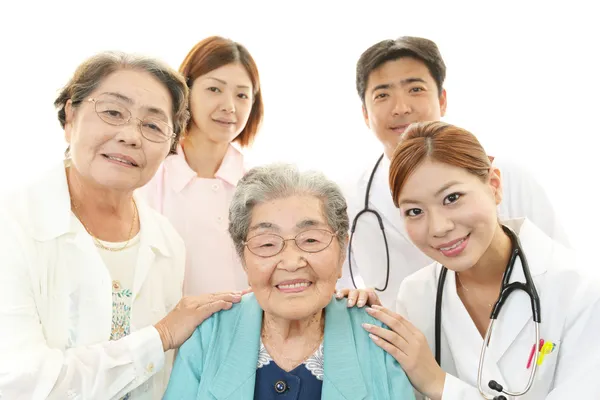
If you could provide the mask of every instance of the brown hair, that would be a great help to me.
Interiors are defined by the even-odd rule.
[[[487,178],[491,165],[490,159],[475,136],[467,130],[439,121],[411,124],[403,134],[399,144],[394,151],[389,170],[389,182],[395,207],[398,207],[398,199],[405,183],[408,178],[420,164],[427,160],[435,161],[462,168],[484,180]]]
[[[185,77],[190,88],[195,79],[211,71],[226,65],[234,63],[240,63],[246,70],[250,77],[253,88],[253,103],[248,121],[241,133],[233,140],[243,147],[249,147],[252,143],[257,133],[263,118],[263,103],[258,70],[254,60],[248,51],[243,45],[228,39],[217,36],[213,36],[205,39],[196,44],[190,51],[180,66],[179,70]],[[186,129],[189,129],[189,121]]]
[[[392,40],[384,40],[375,44],[362,53],[357,63],[356,70],[356,88],[361,101],[364,103],[367,86],[369,78],[372,72],[388,61],[393,61],[405,57],[413,58],[422,62],[428,68],[429,72],[436,83],[439,95],[441,96],[446,73],[446,66],[436,43],[428,39],[417,37],[405,36]]]
[[[89,58],[79,65],[71,79],[61,90],[54,103],[61,126],[64,130],[66,119],[65,105],[70,99],[74,108],[80,105],[103,81],[109,75],[119,70],[130,69],[144,71],[152,75],[165,86],[171,95],[172,103],[172,109],[173,131],[175,135],[170,151],[174,155],[181,133],[189,120],[189,113],[187,109],[189,90],[180,74],[165,64],[156,59],[119,52],[103,52]],[[65,156],[69,156],[69,148],[66,149]]]

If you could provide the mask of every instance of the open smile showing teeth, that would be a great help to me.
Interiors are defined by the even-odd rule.
[[[139,166],[135,163],[128,160],[123,159],[118,157],[106,155],[102,155],[106,158],[110,160],[118,162],[135,167]]]
[[[440,247],[439,250],[444,251],[446,251],[454,249],[461,245],[466,239],[466,237],[465,237],[453,245],[448,247]]]
[[[309,282],[302,282],[300,283],[288,284],[284,284],[278,285],[276,286],[280,289],[285,289],[304,288],[310,286],[311,283]]]

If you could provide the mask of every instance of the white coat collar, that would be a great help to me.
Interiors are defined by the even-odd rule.
[[[442,307],[444,332],[451,347],[457,353],[453,355],[458,376],[471,378],[468,383],[476,386],[476,376],[479,357],[483,340],[457,294],[455,276],[454,271],[448,271],[447,278],[444,287],[444,294]],[[498,366],[502,357],[515,340],[524,329],[530,329],[533,336],[533,327],[530,297],[521,291],[515,291],[508,298],[500,313],[498,320],[495,324],[490,345],[486,353],[486,359],[483,378],[485,383],[492,378],[502,384],[506,383]],[[552,256],[553,241],[529,221],[525,218],[505,221],[501,222],[517,233],[527,260],[533,281],[540,281],[535,278],[544,274]],[[518,258],[509,282],[525,282],[522,266]],[[535,285],[539,297],[543,289],[540,285]],[[462,329],[455,328],[462,325]]]

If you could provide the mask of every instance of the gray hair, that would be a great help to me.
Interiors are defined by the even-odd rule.
[[[229,209],[229,232],[238,254],[243,261],[244,242],[247,238],[253,208],[257,205],[271,200],[283,198],[295,195],[313,195],[322,201],[324,215],[330,228],[336,233],[341,246],[341,252],[345,251],[344,243],[348,237],[349,223],[346,201],[339,186],[319,172],[315,171],[300,172],[296,166],[289,164],[281,164],[277,163],[253,168],[239,181]]]
[[[175,135],[170,152],[174,155],[181,134],[189,119],[188,102],[189,90],[182,75],[157,59],[120,52],[104,52],[93,56],[84,61],[76,70],[69,82],[63,88],[53,104],[58,111],[58,120],[64,130],[66,119],[65,106],[69,99],[75,108],[82,103],[102,82],[109,75],[119,70],[128,69],[140,70],[150,73],[168,89],[173,103],[172,107],[173,131]],[[68,147],[64,156],[68,156],[69,151]]]

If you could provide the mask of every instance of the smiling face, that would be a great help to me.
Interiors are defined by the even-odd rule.
[[[408,57],[404,57],[386,62],[370,74],[367,82],[363,110],[364,121],[384,146],[386,155],[390,158],[399,140],[400,136],[409,124],[416,122],[431,121],[438,121],[444,115],[446,107],[446,96],[445,89],[440,96],[439,91],[435,81],[424,63],[414,58]]]
[[[241,64],[235,63],[225,65],[197,78],[193,81],[190,98],[190,106],[192,122],[196,129],[191,130],[215,143],[228,143],[234,140],[244,129],[251,113],[253,101],[253,88],[251,79],[247,71]]]
[[[245,267],[249,281],[258,302],[266,314],[289,320],[300,320],[311,316],[324,308],[331,301],[337,280],[341,275],[343,257],[338,240],[327,223],[323,211],[322,201],[315,196],[293,196],[269,201],[255,206],[252,212],[247,242],[243,255]],[[293,240],[287,240],[282,250],[276,255],[264,257],[255,254],[278,245],[275,235],[288,239],[297,237],[297,241],[304,250],[300,249]],[[330,240],[329,245],[319,252],[308,252],[312,249],[320,249]]]
[[[490,245],[499,225],[496,208],[503,196],[499,171],[493,168],[485,182],[479,177],[464,169],[426,159],[407,179],[398,198],[400,208],[408,234],[412,242],[426,255],[452,270],[461,272],[470,268],[478,262]]]
[[[141,133],[139,120],[155,121],[172,127],[172,100],[168,89],[149,73],[137,70],[119,70],[106,77],[98,87],[83,101],[75,108],[69,99],[66,105],[65,137],[70,146],[71,164],[78,176],[98,186],[113,190],[132,191],[146,184],[155,174],[160,164],[168,154],[172,141],[171,139],[159,143],[147,140]],[[123,125],[113,125],[104,121],[100,114],[106,119],[118,117],[117,112],[126,113],[132,113],[129,122]]]

